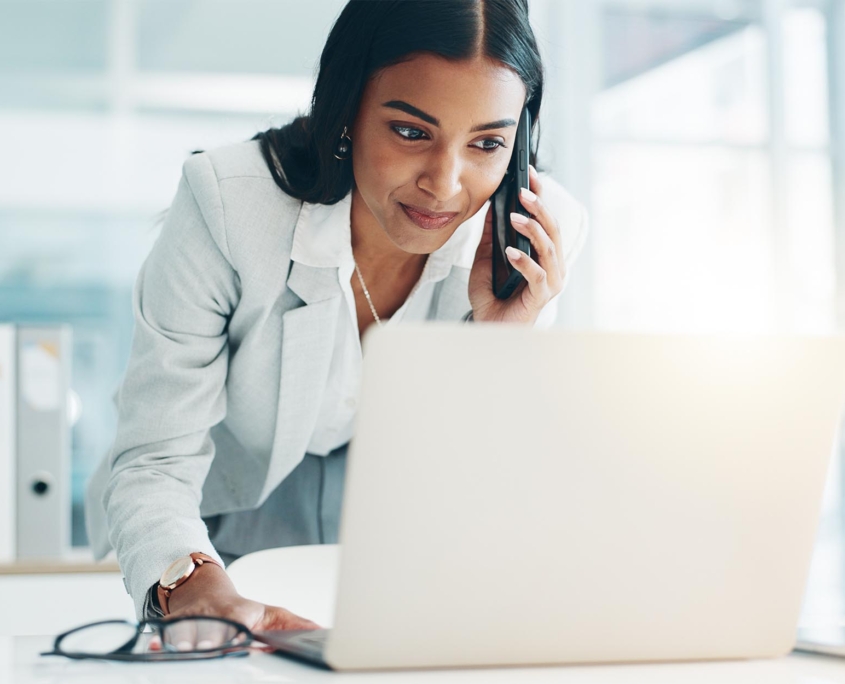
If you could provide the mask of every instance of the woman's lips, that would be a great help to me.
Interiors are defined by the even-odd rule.
[[[405,213],[415,225],[425,230],[434,230],[442,228],[453,220],[458,212],[435,214],[433,215],[429,212],[416,208],[400,203]]]

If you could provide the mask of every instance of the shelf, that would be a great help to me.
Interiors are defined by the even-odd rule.
[[[90,561],[86,562],[71,560],[44,560],[21,561],[10,564],[0,564],[0,576],[21,575],[67,574],[120,573],[120,568],[116,561],[112,560],[101,562]]]

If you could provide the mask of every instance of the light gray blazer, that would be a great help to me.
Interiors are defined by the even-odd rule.
[[[285,194],[275,185],[256,142],[247,142],[193,156],[184,163],[182,179],[160,235],[139,273],[133,296],[135,328],[130,361],[116,400],[119,416],[116,440],[89,483],[86,500],[88,530],[95,555],[101,559],[113,546],[140,618],[147,590],[174,558],[199,550],[216,557],[201,517],[258,507],[303,458],[316,422],[328,375],[342,295],[336,268],[311,268],[290,259],[293,236],[302,223],[302,202]],[[550,178],[544,178],[544,194],[561,226],[566,263],[570,267],[587,234],[586,211]],[[456,266],[436,287],[431,318],[457,321],[471,309],[467,293],[469,268]]]

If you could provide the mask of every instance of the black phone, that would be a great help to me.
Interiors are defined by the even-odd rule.
[[[491,198],[493,212],[492,216],[493,248],[492,270],[493,290],[497,298],[506,299],[511,296],[519,284],[525,280],[522,274],[514,268],[507,257],[505,250],[507,246],[512,246],[531,257],[531,247],[529,239],[514,229],[510,220],[510,212],[517,212],[529,218],[530,214],[521,204],[518,195],[521,187],[529,188],[530,118],[529,109],[523,108],[518,125],[514,147],[508,169],[499,187]]]

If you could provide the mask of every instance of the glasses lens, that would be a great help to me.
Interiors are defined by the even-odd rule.
[[[226,622],[212,618],[192,618],[166,623],[160,627],[162,646],[164,650],[181,652],[194,651],[207,651],[223,649],[239,646],[245,642],[247,637],[242,630]]]
[[[62,638],[58,648],[62,651],[69,654],[105,655],[117,651],[131,642],[136,637],[137,627],[131,623],[115,622],[89,626],[75,631]]]

